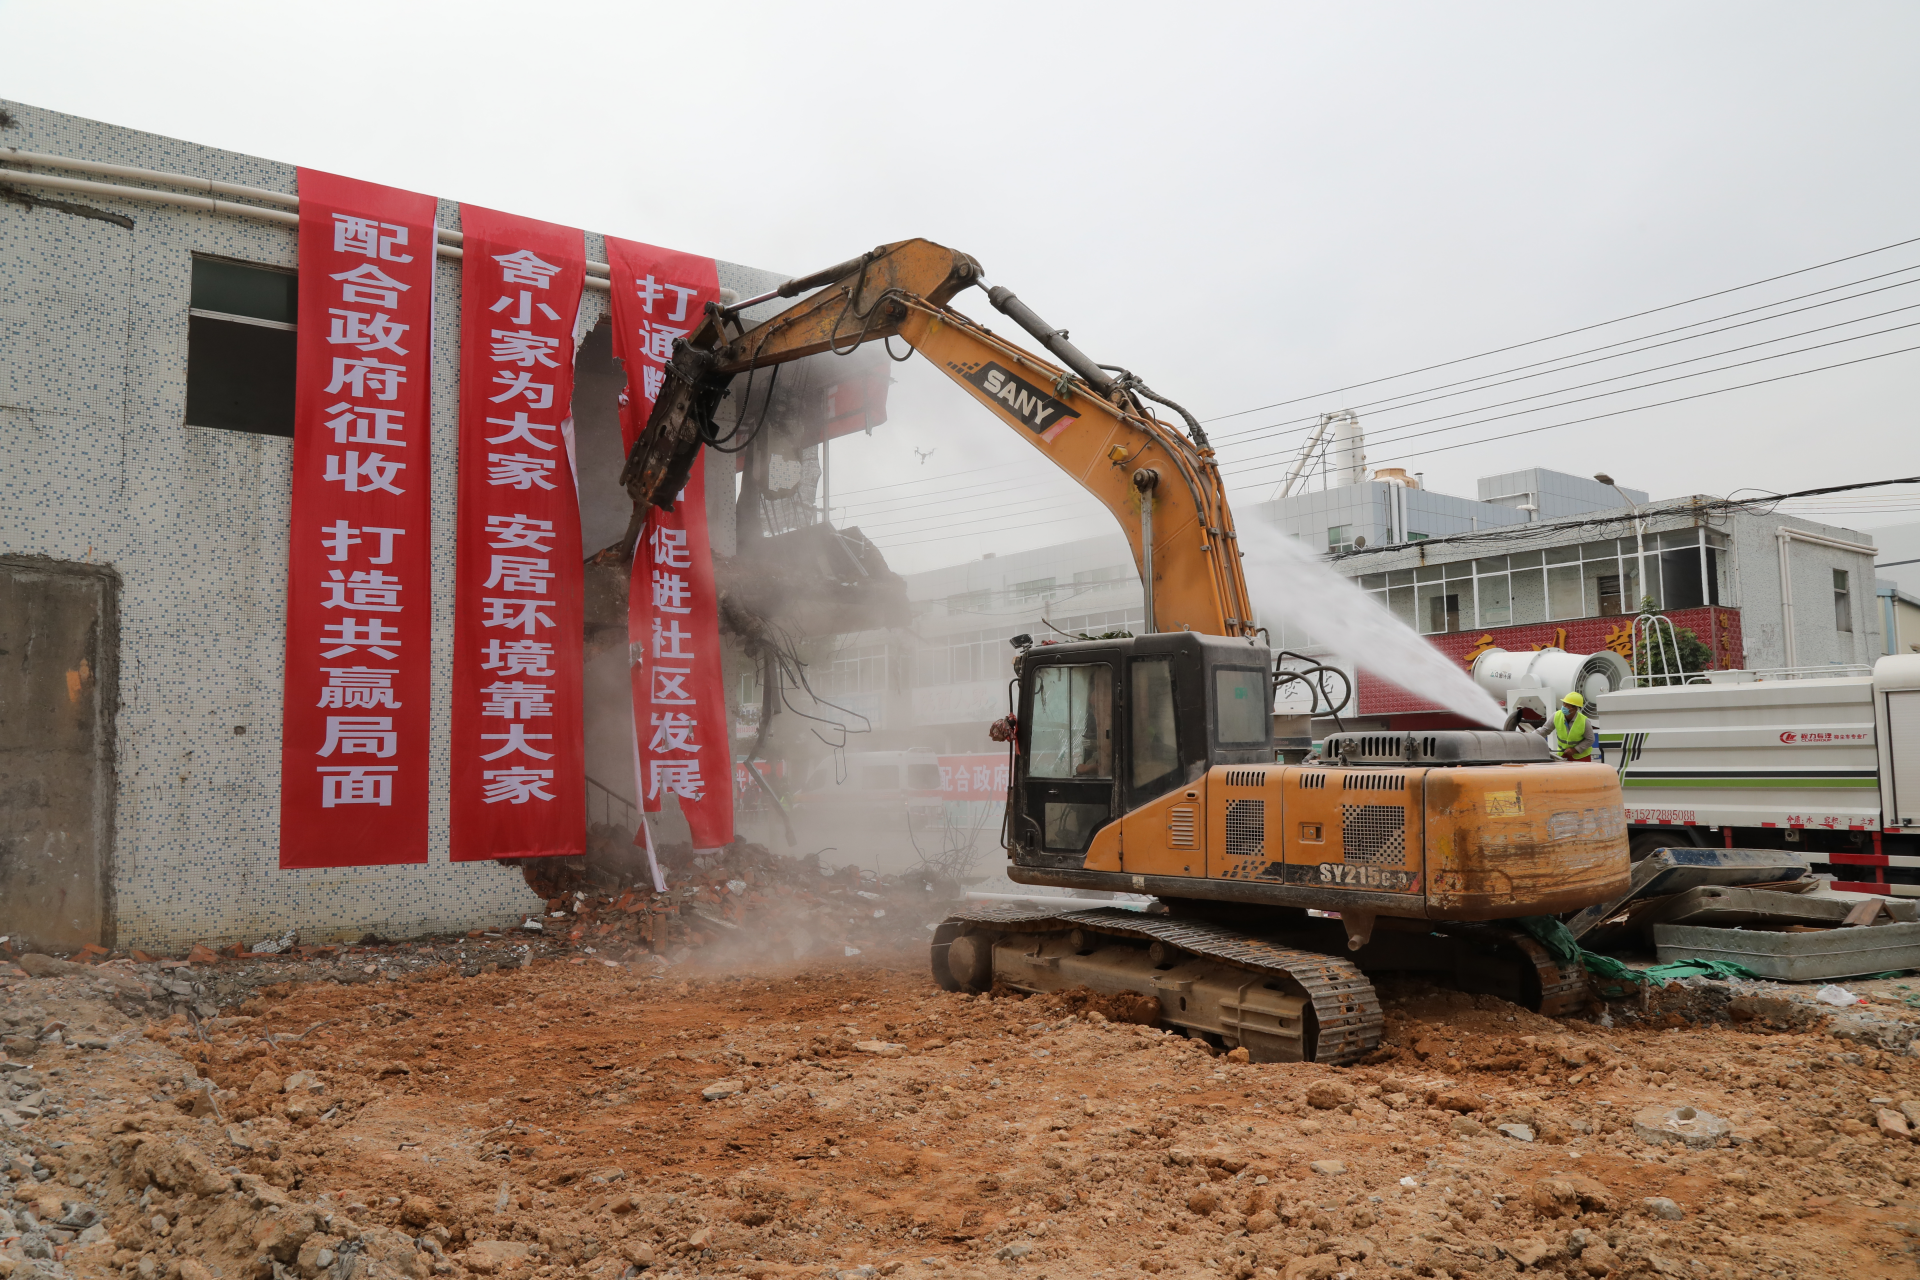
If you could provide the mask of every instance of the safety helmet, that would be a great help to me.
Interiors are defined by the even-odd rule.
[[[1582,694],[1576,691],[1568,693],[1563,699],[1563,704],[1583,708],[1585,704],[1585,700]]]

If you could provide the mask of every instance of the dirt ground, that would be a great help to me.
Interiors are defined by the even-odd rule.
[[[466,975],[446,964],[372,982],[269,983],[215,1017],[141,999],[131,979],[99,970],[12,981],[0,998],[9,1061],[0,1080],[1,1276],[251,1277],[840,1275],[1082,1277],[1135,1274],[1314,1277],[1602,1275],[1912,1277],[1920,1260],[1920,1150],[1879,1128],[1879,1113],[1920,1098],[1920,1058],[1832,1028],[1816,1010],[1750,1002],[1724,1023],[1681,1000],[1611,1021],[1548,1020],[1488,998],[1388,986],[1389,1041],[1370,1066],[1240,1064],[1184,1037],[1108,1018],[1096,1001],[954,996],[934,987],[917,948],[736,974],[686,963],[665,974],[561,955]],[[1700,1151],[1636,1136],[1635,1114],[1683,1105],[1724,1118],[1731,1130]]]

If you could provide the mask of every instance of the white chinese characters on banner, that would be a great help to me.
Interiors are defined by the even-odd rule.
[[[412,326],[396,321],[387,312],[353,309],[350,302],[395,309],[412,287],[368,263],[326,277],[336,285],[338,306],[329,306],[328,344],[355,346],[361,357],[335,356],[325,396],[344,396],[325,407],[323,421],[337,445],[361,444],[396,450],[407,448],[405,410],[376,402],[396,400],[416,362],[399,342]],[[339,518],[324,529],[320,540],[330,562],[364,561],[366,568],[332,569],[318,584],[321,610],[341,611],[321,629],[319,656],[328,661],[362,651],[393,662],[399,655],[403,626],[371,615],[402,615],[404,579],[382,567],[394,564],[394,543],[408,531],[390,526],[354,526]],[[344,492],[403,496],[407,490],[396,482],[408,464],[381,451],[349,449],[325,455],[323,480],[341,485]],[[398,670],[361,667],[320,667],[327,678],[317,705],[322,708],[397,707],[391,683]],[[391,717],[328,716],[319,758],[359,754],[392,757],[398,753],[399,734]],[[391,806],[394,766],[381,769],[316,765],[322,809],[355,804]],[[337,213],[332,214],[335,251],[409,264],[408,228]]]
[[[279,864],[284,869],[425,863],[428,858],[431,579],[429,553],[431,446],[427,392],[431,381],[436,201],[432,197],[304,168],[296,174],[301,204],[282,729]]]
[[[667,793],[697,802],[706,794],[699,753],[701,745],[692,738],[700,723],[687,711],[670,710],[650,713],[651,736],[647,744],[648,766],[647,799],[656,802]],[[689,662],[697,657],[691,646],[694,636],[677,617],[659,618],[652,619],[651,671],[656,687],[653,703],[668,706],[692,705],[695,700],[684,692],[684,683],[692,674],[692,666],[660,665]],[[646,540],[653,565],[654,607],[664,613],[691,614],[694,588],[676,571],[692,566],[687,531],[655,525]]]
[[[939,779],[941,798],[948,801],[1003,802],[1009,785],[1010,767],[1005,754],[980,754],[961,756],[942,756],[938,758]]]
[[[698,458],[670,510],[652,507],[632,555],[628,599],[628,630],[636,786],[645,812],[658,812],[672,796],[697,849],[725,846],[734,836],[732,759],[719,658],[717,604],[707,531],[705,458]],[[676,344],[692,337],[721,295],[714,260],[608,236],[606,243],[612,278],[613,346],[628,375],[620,400],[623,447],[631,451],[658,400],[670,387],[668,373]]]
[[[585,850],[581,694],[579,517],[564,434],[573,376],[574,320],[584,275],[584,237],[577,231],[470,206],[463,209],[461,463],[456,576],[452,811],[453,860],[573,854]]]
[[[543,652],[526,656],[550,656],[553,648],[533,638],[555,627],[550,589],[557,575],[551,557],[554,522],[518,512],[486,516],[489,571],[482,586],[505,594],[482,598],[485,627],[519,633]],[[554,688],[552,684],[503,677],[481,688],[481,720],[505,720],[504,731],[480,733],[482,743],[502,743],[496,750],[480,752],[480,760],[491,762],[523,756],[535,761],[551,760],[555,753],[532,744],[552,741],[552,733],[526,733],[526,720],[553,716]],[[490,311],[516,310],[515,320],[524,324],[535,321],[531,290],[510,291],[510,285],[531,283],[543,290],[561,268],[523,250],[495,256],[502,292]],[[516,382],[511,366],[559,367],[552,353],[561,340],[557,336],[493,329],[488,346],[495,384]],[[518,766],[483,771],[482,799],[486,804],[545,802],[555,799],[548,786],[554,771]],[[552,489],[558,458],[522,452],[489,454],[486,481],[492,489]],[[492,445],[519,443],[550,453],[557,449],[561,423],[534,421],[523,407],[510,418],[486,417],[486,423],[506,429],[485,439]],[[503,664],[499,637],[487,638],[481,669],[496,670]],[[544,660],[530,671],[526,662],[515,663],[517,676],[554,676]],[[542,302],[537,309],[547,320],[560,321],[560,314]],[[534,384],[522,382],[497,399],[506,399]],[[545,405],[551,406],[551,386],[543,387]],[[540,397],[528,397],[532,407],[540,407]]]

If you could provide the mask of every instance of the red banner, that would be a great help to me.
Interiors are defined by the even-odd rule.
[[[565,437],[574,377],[574,331],[586,269],[583,232],[465,204],[462,209],[463,248],[459,490],[454,644],[450,808],[452,861],[583,854],[586,836],[582,692],[583,574],[577,489]]]
[[[628,387],[620,405],[624,447],[630,451],[658,396],[675,341],[689,334],[703,318],[706,303],[719,301],[715,260],[608,236],[606,244],[611,269],[614,353],[628,373]]]
[[[431,636],[429,408],[436,199],[308,169],[300,169],[298,333],[283,724],[280,866],[292,868],[426,863]]]
[[[634,552],[629,588],[630,675],[634,717],[636,787],[645,811],[658,812],[669,793],[677,797],[697,848],[729,844],[734,835],[732,769],[705,498],[704,451],[671,513],[651,508]],[[628,386],[622,398],[623,443],[630,451],[659,393],[674,343],[696,327],[707,303],[719,299],[715,261],[609,237],[607,247],[611,267],[614,353],[627,370]]]
[[[637,548],[631,586],[641,604],[629,612],[629,647],[641,786],[646,812],[658,812],[666,795],[676,795],[697,849],[729,844],[734,834],[733,778],[704,487],[706,455],[703,449],[672,512],[651,508]]]

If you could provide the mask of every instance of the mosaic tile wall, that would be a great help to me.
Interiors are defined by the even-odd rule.
[[[499,923],[540,906],[517,872],[488,863],[451,865],[447,856],[447,779],[454,545],[459,263],[440,259],[436,290],[433,461],[434,618],[431,855],[428,865],[283,872],[276,866],[290,439],[183,426],[191,254],[198,252],[287,267],[297,263],[293,228],[167,206],[47,191],[42,195],[130,216],[134,228],[0,201],[0,551],[112,564],[123,577],[118,813],[112,878],[119,945],[174,950],[196,941],[254,941],[296,927],[307,942],[356,937],[371,929],[389,937]],[[0,100],[18,121],[0,137],[3,146],[294,191],[294,167]],[[722,262],[722,286],[758,293],[781,276]],[[731,485],[715,529],[731,546]],[[441,200],[441,225],[458,228],[458,205]],[[601,237],[588,235],[588,257],[605,261]],[[605,306],[605,295],[588,292],[586,306]]]

